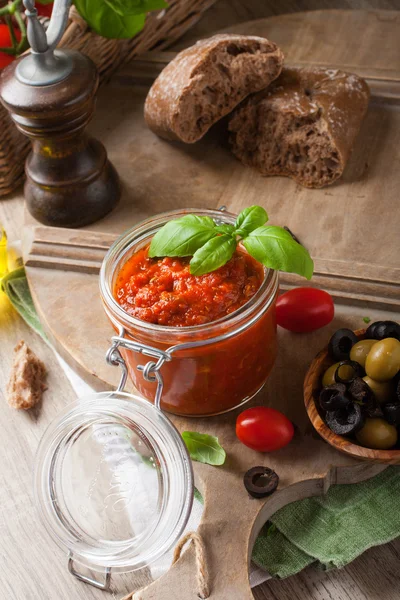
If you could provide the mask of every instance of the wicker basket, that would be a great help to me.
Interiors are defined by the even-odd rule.
[[[161,50],[167,47],[180,37],[199,20],[203,12],[213,5],[216,0],[169,0],[169,7],[165,10],[149,14],[144,28],[135,38],[128,40],[113,40],[105,38],[93,33],[73,7],[71,7],[69,25],[59,45],[81,51],[92,59],[98,67],[101,82],[106,80],[118,67],[122,63],[128,61],[140,53],[154,49]],[[23,182],[24,176],[24,162],[30,147],[29,140],[18,131],[12,121],[4,107],[0,104],[0,197],[9,194]]]

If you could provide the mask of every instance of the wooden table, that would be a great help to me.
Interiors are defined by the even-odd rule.
[[[0,407],[1,449],[2,463],[0,469],[0,534],[2,553],[2,569],[0,573],[0,600],[45,600],[56,597],[69,600],[82,599],[119,598],[120,594],[106,594],[78,582],[67,573],[64,556],[51,543],[32,509],[32,468],[35,449],[46,425],[73,396],[70,384],[63,375],[53,354],[13,311],[5,298],[0,296],[0,389],[3,396]],[[309,568],[306,572],[281,582],[271,581],[256,589],[254,595],[259,600],[266,598],[278,600],[394,600],[398,598],[398,562],[400,551],[400,540],[369,551],[345,569],[327,574]],[[18,413],[7,406],[3,395],[12,359],[12,348],[22,337],[47,364],[49,371],[49,391],[41,408],[31,413]],[[253,0],[249,2],[236,0],[231,11],[229,2],[221,0],[198,27],[199,36],[223,26],[226,22],[232,23],[273,14],[270,6]],[[11,239],[19,239],[23,207],[17,197],[0,203],[0,219]],[[282,3],[285,10],[316,8],[311,2],[286,2]],[[380,3],[382,8],[400,8],[396,1]],[[378,7],[378,3],[363,2],[363,7]],[[324,1],[324,8],[335,4]],[[127,576],[126,591],[131,588]],[[348,6],[343,1],[340,6]]]

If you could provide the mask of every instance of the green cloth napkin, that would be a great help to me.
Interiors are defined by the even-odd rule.
[[[370,547],[386,543],[400,535],[400,512],[397,507],[400,496],[400,467],[388,467],[380,474],[362,483],[347,485],[336,485],[331,487],[325,496],[306,499],[295,502],[280,509],[263,528],[255,543],[252,559],[257,565],[266,570],[274,577],[284,578],[295,574],[314,562],[322,569],[340,568],[349,563]]]
[[[295,574],[314,562],[322,569],[340,568],[349,563],[368,548],[388,542],[400,535],[400,511],[397,506],[400,495],[400,467],[389,467],[376,477],[358,484],[332,486],[325,496],[301,500],[284,507],[272,516],[270,520],[262,529],[256,541],[252,557],[255,564],[269,572],[273,577],[284,578]],[[48,343],[34,306],[24,269],[20,268],[10,273],[2,279],[1,286],[15,308],[26,322],[31,327]],[[197,501],[202,502],[201,494],[196,490],[195,497]]]

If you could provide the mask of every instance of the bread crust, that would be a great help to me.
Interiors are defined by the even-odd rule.
[[[276,44],[264,38],[229,34],[220,34],[198,42],[193,46],[181,52],[165,68],[158,77],[151,88],[146,99],[144,111],[145,120],[151,130],[158,135],[166,139],[193,143],[200,139],[214,123],[227,114],[249,94],[265,88],[280,74],[283,62],[283,54]]]
[[[24,341],[20,341],[14,349],[14,359],[9,381],[6,388],[7,399],[10,406],[17,409],[29,410],[38,404],[41,400],[43,391],[46,389],[45,381],[46,375],[46,368],[43,362],[29,348]]]
[[[254,166],[264,175],[287,175],[306,187],[322,187],[332,183],[341,176],[348,160],[368,106],[369,90],[365,81],[356,75],[337,70],[317,68],[284,68],[279,78],[267,89],[248,98],[233,112],[228,126],[231,133],[230,140],[233,152],[244,164]]]

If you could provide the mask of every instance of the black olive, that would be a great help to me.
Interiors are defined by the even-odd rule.
[[[353,345],[359,341],[357,337],[352,330],[343,328],[336,331],[331,338],[329,342],[328,348],[330,356],[336,361],[340,361],[344,360],[349,359],[350,351]]]
[[[335,433],[341,435],[346,435],[354,433],[363,427],[364,420],[360,405],[351,401],[344,407],[334,411],[328,411],[325,418],[327,426]]]
[[[347,360],[342,360],[339,364],[335,372],[335,379],[337,383],[348,384],[352,382],[357,378],[366,375],[361,365],[355,361]],[[352,373],[349,377],[345,378],[343,376],[343,367],[349,367],[352,369]]]
[[[396,383],[395,394],[398,402],[400,402],[400,379],[399,377]],[[399,372],[400,374],[400,371]]]
[[[366,382],[360,377],[356,377],[351,383],[348,390],[352,398],[357,402],[365,406],[370,405],[374,403],[374,396],[373,392]]]
[[[400,425],[400,403],[388,403],[383,406],[383,414],[386,420],[391,424],[396,425]]]
[[[365,416],[372,418],[383,418],[383,412],[380,404],[378,403],[374,400],[373,402],[364,409]]]
[[[278,475],[272,469],[261,466],[250,468],[244,475],[244,484],[246,489],[251,496],[255,498],[262,498],[271,495],[276,489],[278,487],[279,479]]]
[[[336,410],[347,404],[350,400],[345,396],[346,392],[346,385],[339,383],[337,383],[332,385],[324,387],[321,391],[319,397],[319,401],[320,405],[323,410],[328,411]]]
[[[381,340],[387,338],[394,338],[400,341],[400,325],[393,321],[384,321],[382,322],[378,322],[374,330],[374,339]]]
[[[371,323],[368,327],[365,334],[365,339],[377,339],[376,336],[376,331],[377,327],[381,325],[384,322],[382,321],[376,321],[378,322]]]

